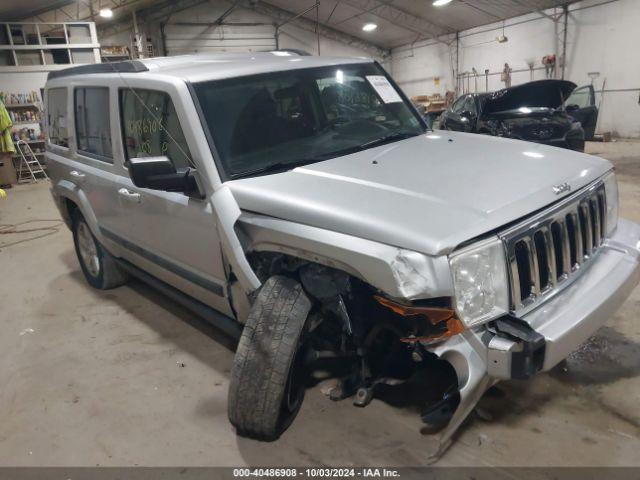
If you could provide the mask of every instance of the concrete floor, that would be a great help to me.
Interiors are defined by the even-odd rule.
[[[349,401],[333,403],[324,397],[318,386],[310,390],[298,419],[277,443],[266,444],[238,438],[226,418],[226,395],[233,354],[231,343],[193,315],[139,282],[107,292],[92,290],[82,277],[74,252],[71,233],[62,225],[58,231],[44,238],[4,247],[8,243],[47,232],[0,236],[0,466],[79,465],[211,466],[216,465],[423,465],[434,438],[421,435],[419,417],[411,407],[396,408],[377,400],[365,409],[353,408]],[[472,414],[438,465],[487,466],[640,465],[640,289],[636,290],[616,315],[562,367],[527,382],[504,382],[497,393],[485,396],[481,403],[482,414]],[[589,144],[589,150],[613,161],[617,168],[621,195],[621,215],[640,223],[640,143]],[[5,225],[33,219],[59,219],[45,184],[12,188],[7,199],[0,201],[0,222]]]

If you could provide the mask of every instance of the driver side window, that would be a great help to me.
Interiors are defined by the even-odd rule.
[[[474,99],[472,95],[468,95],[465,100],[462,111],[465,112],[469,112],[474,115],[477,113],[476,107]]]
[[[188,146],[178,119],[176,111],[170,96],[164,92],[140,89],[129,89],[120,91],[121,116],[123,135],[123,142],[127,161],[131,158],[159,156],[167,156],[177,169],[189,167],[195,168]]]
[[[586,108],[592,106],[594,103],[592,97],[592,93],[590,87],[582,87],[573,91],[572,93],[566,101],[566,105],[576,105],[580,108]]]
[[[464,111],[465,97],[466,96],[461,96],[456,100],[451,108],[451,111],[456,114],[458,114],[458,115]]]

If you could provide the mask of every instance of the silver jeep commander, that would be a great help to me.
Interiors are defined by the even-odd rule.
[[[264,53],[198,55],[83,66],[50,73],[46,86],[47,154],[53,197],[72,233],[81,267],[90,285],[105,290],[122,284],[129,273],[141,278],[240,339],[230,381],[228,415],[239,434],[265,440],[277,439],[297,415],[311,374],[320,362],[339,379],[331,399],[353,398],[355,405],[366,406],[381,385],[407,380],[416,372],[448,372],[444,383],[421,413],[424,422],[439,429],[442,449],[488,387],[501,379],[527,378],[560,362],[611,316],[638,283],[640,226],[618,218],[617,182],[610,162],[592,156],[533,143],[428,129],[399,88],[376,61],[360,58],[322,58],[277,51]]]

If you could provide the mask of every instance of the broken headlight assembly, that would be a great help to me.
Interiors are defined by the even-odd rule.
[[[504,250],[502,242],[497,237],[492,239],[475,244],[454,253],[449,258],[450,267],[452,274],[454,293],[454,305],[458,316],[467,328],[482,324],[505,314],[509,312],[509,301],[508,294],[509,290]]]
[[[605,188],[606,200],[606,210],[607,208],[606,217],[607,221],[606,228],[606,234],[609,235],[615,230],[618,220],[618,186],[615,173],[612,171],[603,178]]]

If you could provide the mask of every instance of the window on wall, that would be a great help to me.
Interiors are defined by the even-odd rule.
[[[104,161],[112,162],[112,151],[109,106],[109,89],[104,87],[75,88],[75,120],[77,144],[77,150],[81,154]]]
[[[167,156],[177,169],[189,167],[195,168],[171,98],[167,93],[156,91],[140,89],[121,91],[121,112],[123,127],[123,140],[127,159],[140,157]]]
[[[67,111],[67,88],[52,88],[47,91],[47,119],[49,142],[52,144],[64,147],[68,147]]]

